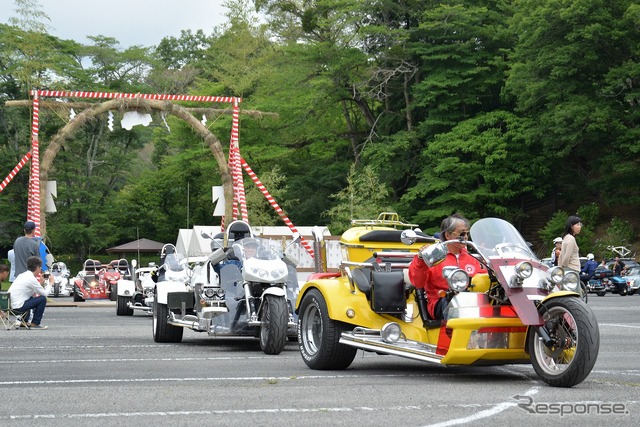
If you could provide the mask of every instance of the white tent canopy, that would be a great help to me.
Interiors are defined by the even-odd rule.
[[[203,232],[210,236],[214,236],[221,231],[221,226],[193,226],[192,232],[187,251],[185,255],[190,257],[197,256],[205,256],[211,254],[211,240],[202,237],[201,234]]]
[[[201,256],[208,256],[211,252],[211,240],[202,237],[200,233],[204,232],[210,236],[214,236],[222,231],[220,226],[194,226],[193,229],[180,229],[176,243],[176,252],[186,257]],[[290,228],[286,226],[251,226],[254,236],[282,240],[284,246],[291,242],[292,232]],[[309,268],[314,266],[313,260],[301,245],[292,245],[287,248],[287,255],[299,262],[298,267]],[[316,227],[312,226],[305,226],[295,228],[311,246],[313,245],[312,230]],[[327,227],[320,227],[324,236],[331,236],[330,232]]]
[[[192,233],[192,229],[180,229],[178,235],[176,242],[176,252],[186,257]]]

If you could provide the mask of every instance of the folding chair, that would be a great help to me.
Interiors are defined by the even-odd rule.
[[[11,308],[11,300],[9,292],[2,291],[0,294],[0,321],[4,326],[7,331],[13,327],[18,329],[22,326],[28,329],[30,329],[26,321],[25,317],[29,312],[20,313]]]

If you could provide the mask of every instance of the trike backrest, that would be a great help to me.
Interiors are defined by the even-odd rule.
[[[418,233],[426,242],[415,243],[409,246],[402,243],[401,239],[402,231],[390,228],[355,227],[348,230],[341,236],[340,244],[343,255],[343,259],[352,262],[363,262],[372,256],[375,252],[380,253],[387,251],[403,251],[409,254],[415,254],[419,248],[426,244],[431,243],[436,241],[436,239],[423,233]]]

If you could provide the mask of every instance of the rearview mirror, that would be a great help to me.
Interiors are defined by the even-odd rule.
[[[409,246],[414,244],[417,240],[417,236],[416,232],[410,229],[406,230],[403,230],[401,234],[401,242],[404,244]]]

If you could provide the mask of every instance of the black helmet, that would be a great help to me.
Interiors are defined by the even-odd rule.
[[[229,226],[227,231],[229,239],[236,241],[240,240],[246,237],[252,237],[252,233],[250,227],[246,222],[240,221],[233,221]]]
[[[175,253],[176,249],[174,245],[172,244],[165,244],[162,248],[161,252],[161,256],[166,256],[166,255]]]

